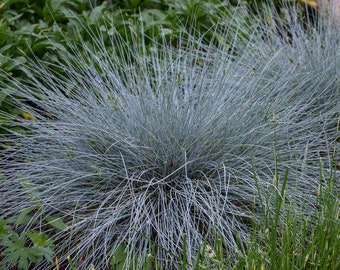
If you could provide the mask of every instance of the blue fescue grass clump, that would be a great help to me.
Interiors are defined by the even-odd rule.
[[[0,164],[2,171],[0,213],[2,218],[10,218],[34,204],[39,205],[27,226],[34,226],[47,216],[59,216],[68,227],[53,237],[60,262],[70,259],[82,270],[93,264],[97,269],[108,269],[117,250],[124,244],[126,256],[125,267],[142,268],[150,253],[155,253],[158,265],[163,269],[180,269],[185,252],[185,264],[193,264],[198,249],[203,245],[215,246],[215,239],[222,239],[230,258],[235,258],[249,238],[252,224],[261,214],[263,205],[270,211],[275,209],[275,200],[271,195],[275,189],[282,190],[280,179],[286,179],[283,196],[294,203],[304,216],[314,209],[321,177],[320,163],[327,174],[338,158],[333,155],[340,105],[340,48],[338,30],[324,23],[317,28],[305,29],[293,17],[284,31],[264,27],[248,34],[246,38],[227,51],[224,46],[204,45],[201,40],[187,39],[176,48],[165,42],[146,52],[135,44],[128,44],[118,37],[112,39],[113,50],[107,49],[98,36],[94,35],[94,46],[83,44],[81,50],[70,44],[73,49],[73,56],[60,53],[59,58],[50,63],[39,61],[24,68],[31,78],[26,82],[12,82],[13,87],[22,90],[16,100],[18,106],[31,115],[30,120],[18,119],[16,124],[25,128],[26,132],[1,135],[4,147]]]

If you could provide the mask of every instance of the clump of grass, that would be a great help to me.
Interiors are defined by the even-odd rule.
[[[139,45],[125,43],[118,37],[112,39],[114,50],[108,50],[96,35],[93,46],[82,44],[83,52],[72,45],[74,57],[60,53],[59,60],[49,63],[40,61],[25,68],[30,77],[28,82],[13,82],[13,87],[22,90],[16,104],[34,116],[33,120],[17,119],[17,123],[28,131],[24,134],[14,133],[0,136],[7,144],[7,149],[3,150],[0,214],[5,219],[32,205],[32,198],[22,184],[23,179],[29,184],[41,206],[32,218],[32,223],[48,215],[60,217],[68,227],[53,237],[60,262],[70,260],[81,269],[93,266],[99,269],[107,269],[117,250],[124,244],[126,256],[125,267],[142,268],[149,252],[154,251],[157,259],[157,265],[163,269],[180,269],[185,264],[194,266],[196,253],[202,245],[216,246],[216,234],[221,239],[231,260],[236,259],[242,245],[250,239],[252,222],[259,220],[265,200],[266,211],[275,212],[277,202],[271,193],[283,185],[276,181],[285,177],[289,167],[289,175],[285,179],[285,199],[303,207],[302,212],[314,211],[320,176],[319,166],[321,161],[326,172],[331,168],[331,150],[336,139],[336,123],[339,116],[339,42],[335,43],[337,30],[311,29],[306,32],[296,21],[290,21],[288,33],[263,28],[260,32],[249,33],[241,48],[237,48],[238,57],[213,44],[206,46],[200,41],[188,39],[176,49],[164,42],[148,52],[143,51]],[[277,215],[277,223],[285,217]],[[263,191],[262,197],[257,196],[259,190]]]

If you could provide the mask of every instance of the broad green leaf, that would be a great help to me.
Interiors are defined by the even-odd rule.
[[[8,71],[10,71],[14,69],[19,66],[24,65],[27,61],[27,59],[25,57],[21,56],[16,58],[15,58],[9,62],[8,61],[8,65],[6,69]]]
[[[89,16],[89,22],[90,24],[94,24],[98,23],[98,22],[103,16],[103,12],[106,8],[106,6],[105,5],[102,5],[95,7],[91,12]]]
[[[53,40],[46,39],[42,39],[42,40],[35,43],[34,44],[32,47],[32,51],[39,53],[40,51],[47,50],[55,50],[67,52],[67,50],[63,44],[56,42],[51,41]]]
[[[36,206],[41,206],[41,201],[39,197],[40,195],[40,193],[38,189],[34,183],[30,182],[27,178],[20,176],[19,175],[19,180],[23,188],[26,193],[32,200]]]
[[[68,228],[68,227],[60,218],[52,216],[49,216],[44,219],[48,222],[48,224],[51,226],[56,229],[60,231],[62,231]]]
[[[47,242],[51,240],[49,240],[48,235],[35,231],[31,231],[33,232],[26,232],[26,236],[30,238],[32,240],[33,244],[34,247],[43,246],[48,246],[50,243]]]
[[[25,209],[21,212],[20,213],[17,218],[15,224],[17,226],[21,225],[26,224],[30,221],[31,217],[30,215],[29,215],[32,211],[37,210],[41,207],[37,205],[34,205]]]
[[[44,257],[46,261],[50,262],[51,264],[54,261],[55,253],[53,249],[53,246],[43,246],[45,247],[39,246],[41,247],[31,248],[35,250],[34,251],[35,256],[39,257],[40,259],[38,260],[42,260],[43,258]],[[35,262],[38,263],[39,261]]]
[[[123,267],[127,257],[126,251],[126,245],[124,244],[120,244],[112,256],[111,261],[111,265],[114,266],[114,269],[119,270],[123,269]]]
[[[8,44],[4,46],[1,48],[0,49],[0,54],[3,54],[4,53],[10,49],[14,46],[13,42],[12,44]],[[0,56],[1,58],[1,55]]]
[[[7,222],[3,219],[1,217],[0,222],[0,238],[5,238],[9,236],[10,234],[11,229],[10,228],[7,224]]]

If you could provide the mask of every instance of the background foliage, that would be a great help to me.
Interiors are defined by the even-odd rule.
[[[73,1],[59,0],[6,0],[0,2],[0,69],[10,75],[20,79],[28,79],[21,68],[30,58],[46,59],[57,50],[67,51],[66,44],[68,40],[78,40],[80,36],[91,44],[91,38],[81,25],[96,29],[102,29],[101,36],[107,40],[115,33],[103,25],[114,25],[119,34],[127,39],[131,39],[131,33],[138,33],[142,31],[154,40],[170,39],[174,40],[186,30],[192,34],[191,27],[193,23],[197,26],[195,30],[198,37],[205,36],[207,43],[211,42],[212,34],[206,31],[211,28],[226,25],[228,18],[233,19],[238,16],[238,8],[247,7],[259,12],[268,3],[262,0],[230,1],[211,0],[207,1],[197,0],[133,0],[115,1],[77,0]],[[0,89],[0,132],[4,133],[8,129],[20,128],[11,126],[11,119],[16,116],[31,118],[28,114],[12,105],[13,100],[8,93]],[[314,1],[299,0],[304,8],[311,8],[315,5]],[[283,6],[280,1],[273,1],[275,8],[280,12]],[[142,45],[148,47],[152,46],[152,39],[146,39]],[[7,78],[1,75],[0,80],[6,82]],[[286,5],[292,1],[283,1]],[[109,41],[106,46],[111,46]]]

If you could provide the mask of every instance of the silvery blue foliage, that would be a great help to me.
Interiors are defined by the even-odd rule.
[[[305,29],[293,18],[286,29],[278,31],[263,27],[249,34],[245,41],[233,45],[237,55],[221,46],[207,45],[190,37],[176,49],[165,42],[149,53],[124,43],[120,38],[111,40],[117,44],[117,51],[107,49],[98,37],[96,48],[83,46],[83,53],[74,48],[74,58],[60,56],[61,60],[53,65],[40,61],[25,68],[32,80],[28,82],[13,82],[13,87],[22,90],[17,104],[34,115],[35,121],[17,119],[17,123],[28,130],[25,134],[0,135],[3,142],[10,142],[2,152],[4,157],[0,162],[2,170],[0,212],[2,217],[9,217],[32,205],[32,199],[22,185],[22,177],[38,192],[38,200],[41,208],[34,217],[37,221],[43,215],[59,216],[70,227],[55,236],[57,253],[64,259],[70,255],[82,270],[92,263],[98,269],[106,269],[114,252],[121,243],[127,244],[127,266],[136,256],[141,263],[152,248],[156,249],[159,265],[165,269],[181,268],[178,260],[182,255],[184,238],[186,242],[188,263],[193,263],[198,248],[205,243],[213,246],[216,235],[222,238],[231,257],[235,257],[239,249],[237,239],[246,243],[250,233],[250,223],[260,215],[259,190],[266,197],[270,207],[270,196],[285,172],[289,168],[286,197],[308,214],[313,208],[320,179],[320,163],[327,170],[332,167],[333,148],[338,135],[336,131],[340,108],[340,47],[338,30],[325,24],[316,29]]]

